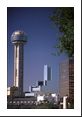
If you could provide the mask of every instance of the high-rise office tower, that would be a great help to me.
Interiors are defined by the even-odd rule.
[[[51,67],[50,67],[46,65],[44,65],[44,86],[47,85],[47,81],[51,80],[52,78],[52,72]]]
[[[18,88],[18,94],[21,95],[22,95],[23,91],[23,47],[24,45],[27,41],[27,37],[26,33],[25,33],[22,31],[17,31],[13,32],[13,34],[11,36],[11,40],[14,45],[14,86]]]
[[[59,89],[60,97],[68,96],[70,100],[70,102],[72,102],[73,104],[74,98],[74,58],[69,58],[71,59],[68,59],[64,61],[60,64],[60,74],[59,85]]]

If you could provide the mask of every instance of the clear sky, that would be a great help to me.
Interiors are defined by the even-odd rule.
[[[46,90],[51,91],[58,92],[59,82],[59,66],[60,62],[61,62],[67,58],[68,57],[64,54],[59,55],[61,56],[53,56],[52,53],[58,51],[52,47],[58,43],[58,38],[60,35],[60,33],[57,26],[53,26],[52,22],[49,17],[50,16],[51,16],[55,8],[51,7],[18,7],[9,7],[11,8],[7,8],[7,35],[8,41],[7,46],[8,50],[7,54],[8,54],[7,58],[8,68],[8,81],[7,85],[10,86],[14,85],[13,84],[13,64],[14,54],[13,45],[11,42],[11,35],[14,31],[18,30],[22,30],[26,32],[28,37],[28,41],[24,47],[24,91],[27,91],[29,86],[32,85],[36,85],[36,81],[41,80],[43,80],[44,65],[46,64],[52,67],[52,81],[49,81],[47,86],[46,89]]]

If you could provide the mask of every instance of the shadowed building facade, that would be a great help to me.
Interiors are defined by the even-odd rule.
[[[69,97],[69,101],[73,103],[74,101],[74,60],[75,59],[71,58],[67,60],[62,62],[60,65],[60,74],[59,78],[60,76],[59,83],[59,91],[60,97],[68,96]]]

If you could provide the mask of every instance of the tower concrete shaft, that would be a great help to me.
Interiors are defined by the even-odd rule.
[[[23,53],[23,43],[16,43],[14,46],[14,86],[17,87],[18,87],[19,95],[20,93],[20,96],[23,91],[23,56],[24,58]]]
[[[24,58],[23,53],[24,45],[27,41],[27,37],[26,33],[25,33],[22,31],[18,31],[20,30],[13,32],[13,34],[11,36],[11,40],[14,45],[14,86],[17,87],[18,91],[17,89],[17,94],[20,95],[22,95],[23,91],[23,60],[24,60],[23,56]]]

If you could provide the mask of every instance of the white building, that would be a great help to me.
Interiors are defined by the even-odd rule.
[[[36,95],[32,92],[25,92],[25,97],[34,97]]]
[[[8,87],[7,90],[7,96],[9,96],[11,92],[11,87]]]
[[[30,87],[32,88],[32,92],[37,92],[41,91],[41,86],[37,86],[35,87]]]
[[[52,93],[51,96],[53,99],[54,97],[54,101],[57,102],[58,100],[57,94],[56,93]]]
[[[47,81],[51,80],[52,78],[52,72],[51,67],[50,67],[46,65],[44,65],[44,86],[47,85]]]
[[[44,95],[38,95],[37,98],[37,102],[44,101],[45,97],[44,99]]]

